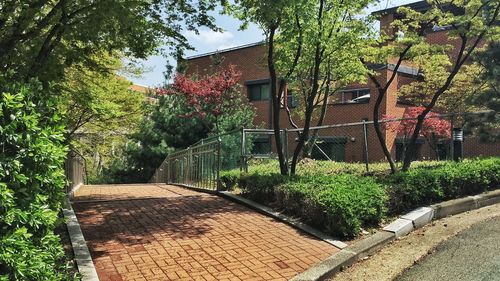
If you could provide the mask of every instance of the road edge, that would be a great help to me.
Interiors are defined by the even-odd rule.
[[[374,253],[398,237],[404,236],[434,220],[495,204],[500,203],[500,189],[482,193],[482,194],[446,201],[426,207],[420,207],[400,217],[373,235],[357,242],[343,249],[339,252],[331,256],[291,279],[293,281],[303,281],[322,280],[333,277],[337,272],[363,258]]]

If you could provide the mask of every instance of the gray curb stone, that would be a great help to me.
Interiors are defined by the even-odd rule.
[[[422,207],[404,215],[397,219],[387,226],[382,231],[348,246],[342,250],[310,268],[292,279],[294,281],[302,281],[323,280],[334,277],[334,275],[344,268],[350,266],[358,260],[374,253],[397,237],[403,236],[414,230],[423,226],[434,219],[439,219],[447,216],[456,214],[495,204],[500,203],[500,189],[477,195],[448,201],[426,207]]]
[[[323,280],[329,278],[334,275],[338,272],[344,267],[348,266],[356,262],[358,258],[356,253],[344,249],[337,253],[324,260],[306,271],[298,275],[291,279],[291,281],[300,281],[319,280]]]
[[[404,236],[413,231],[414,227],[413,223],[411,220],[400,218],[398,218],[390,224],[383,228],[383,230],[389,232],[394,233],[396,237],[399,237]]]
[[[291,279],[293,281],[299,281],[322,280],[331,278],[342,269],[371,254],[378,250],[385,245],[396,238],[394,234],[388,232],[382,231],[377,233],[354,244],[349,246],[319,263],[311,268]]]
[[[430,206],[435,210],[434,219],[438,219],[464,212],[470,210],[476,209],[477,207],[476,199],[472,196],[470,197],[462,198],[448,201],[436,204]]]
[[[74,257],[79,271],[82,276],[82,281],[99,281],[99,279],[94,265],[88,248],[76,216],[69,202],[67,202],[65,208],[63,208],[63,212],[66,219],[66,223],[71,242],[75,257]]]
[[[217,193],[221,196],[228,199],[244,205],[256,210],[266,215],[288,224],[322,240],[340,249],[347,247],[348,245],[341,241],[336,240],[332,237],[297,220],[292,219],[268,207],[228,192],[223,191]]]
[[[406,214],[401,217],[403,219],[411,220],[413,222],[413,226],[415,229],[423,226],[432,221],[432,220],[434,216],[434,209],[433,209],[429,207],[420,207]]]

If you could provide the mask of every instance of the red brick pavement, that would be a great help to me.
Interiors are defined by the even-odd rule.
[[[103,194],[111,201],[101,202],[75,202],[73,205],[88,245],[99,276],[101,281],[116,280],[285,280],[292,277],[339,250],[329,244],[305,234],[285,224],[217,196],[200,193],[177,187],[164,185],[136,185],[132,188],[141,196],[159,198],[138,199],[128,186],[83,187],[82,198],[89,200],[94,195],[96,199],[102,199]],[[131,200],[110,200],[130,198]]]

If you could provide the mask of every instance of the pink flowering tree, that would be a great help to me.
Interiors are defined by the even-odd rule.
[[[209,126],[211,118],[215,118],[216,133],[219,133],[219,120],[221,115],[229,113],[232,110],[237,110],[234,106],[230,106],[229,102],[233,100],[239,100],[241,93],[235,89],[242,74],[236,70],[235,66],[231,65],[229,67],[223,68],[212,74],[198,79],[193,76],[177,73],[174,79],[174,83],[166,88],[161,88],[156,91],[160,95],[174,95],[182,97],[186,106],[189,108],[188,113],[178,116],[181,118],[191,118],[196,116],[205,121],[205,125]]]
[[[407,108],[403,116],[403,120],[399,121],[388,121],[396,118],[392,116],[384,115],[382,120],[384,129],[389,131],[396,132],[398,136],[403,138],[403,144],[404,156],[406,153],[406,147],[414,131],[418,121],[417,117],[426,109],[423,107],[411,107]],[[438,154],[437,145],[439,139],[451,137],[451,123],[447,120],[441,118],[439,114],[434,112],[429,112],[424,120],[419,136],[425,138],[435,153]]]

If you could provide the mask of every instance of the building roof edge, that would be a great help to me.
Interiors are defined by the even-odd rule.
[[[265,41],[258,41],[260,42],[251,43],[233,47],[220,50],[212,51],[213,52],[204,53],[187,57],[186,60],[189,60],[203,57],[210,56],[215,54],[219,54],[233,51],[242,49],[247,48],[253,47],[265,44]]]

